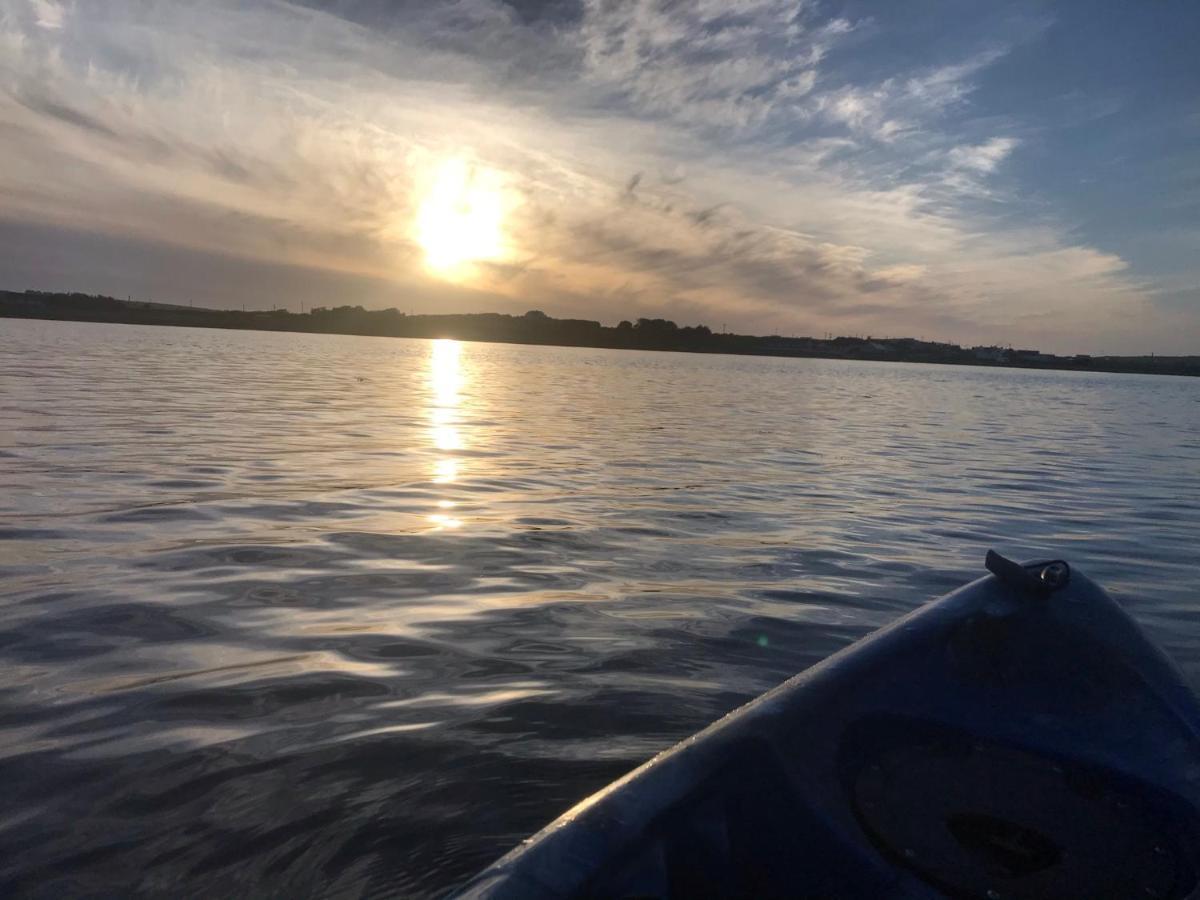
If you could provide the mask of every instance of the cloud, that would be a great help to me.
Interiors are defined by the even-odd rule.
[[[330,8],[220,0],[212,3],[75,4],[0,0],[0,205],[4,216],[68,232],[107,235],[123,248],[138,240],[255,265],[320,271],[362,296],[362,285],[397,284],[416,310],[452,303],[616,320],[648,314],[726,322],[740,330],[900,332],[915,326],[947,338],[1035,341],[1050,322],[1064,330],[1143,306],[1146,295],[1118,256],[1075,243],[1068,227],[1043,216],[1022,227],[977,206],[1000,165],[1018,146],[1014,128],[988,133],[989,123],[961,126],[978,78],[1003,50],[855,81],[831,60],[859,26],[793,0],[676,3],[627,0],[552,5],[484,0],[405,5],[395,16]],[[471,283],[452,291],[425,270],[410,227],[432,173],[452,155],[492,173],[506,192],[512,258],[479,269]],[[246,274],[243,298],[269,305]]]
[[[818,24],[812,5],[791,0],[748,0],[675,3],[658,0],[586,0],[579,38],[584,60],[583,75],[590,83],[608,90],[614,102],[624,102],[639,113],[709,128],[753,129],[777,114],[786,115],[815,88],[818,63],[836,40],[853,28],[841,18]]]
[[[991,173],[1019,145],[1016,139],[1005,137],[994,137],[980,144],[959,146],[951,149],[948,155],[950,164],[954,167],[981,173]]]
[[[949,109],[964,102],[974,89],[973,76],[1002,57],[1005,51],[990,49],[961,62],[929,69],[904,78],[890,77],[870,86],[849,84],[831,90],[816,98],[815,110],[828,121],[843,125],[853,132],[866,134],[880,141],[891,141],[902,135],[923,130]]]
[[[974,88],[970,78],[1006,55],[1007,48],[990,48],[960,62],[935,68],[903,80],[902,95],[927,109],[940,110],[964,100]]]
[[[62,5],[54,0],[32,0],[36,23],[40,28],[51,29],[60,29],[63,25],[65,11]]]

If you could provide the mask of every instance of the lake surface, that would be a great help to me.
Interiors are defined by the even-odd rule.
[[[1200,686],[1200,379],[549,348],[332,336],[0,320],[0,894],[55,897],[100,894],[192,896],[439,895],[574,802],[735,706],[926,600],[980,575],[988,546],[1017,557],[1064,556],[1109,587]]]

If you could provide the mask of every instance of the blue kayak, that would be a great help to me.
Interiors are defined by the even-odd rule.
[[[459,889],[462,898],[694,898],[912,898],[1177,900],[1200,895],[1200,708],[1176,669],[1102,589],[1062,561],[1019,564],[988,553],[991,574],[927,605],[773,689],[580,803]]]

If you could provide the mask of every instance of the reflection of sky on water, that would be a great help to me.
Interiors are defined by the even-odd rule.
[[[453,454],[464,447],[458,423],[461,389],[464,381],[461,364],[461,344],[455,340],[443,339],[431,343],[429,371],[431,436],[432,447],[441,454],[435,460],[433,468],[433,482],[440,484],[451,484],[459,478],[458,460]],[[437,529],[458,528],[463,522],[448,511],[456,506],[455,501],[443,498],[436,504],[441,511],[427,517]]]

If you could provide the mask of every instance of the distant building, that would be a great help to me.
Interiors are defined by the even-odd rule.
[[[1008,350],[999,346],[976,346],[971,348],[975,357],[980,360],[998,362],[1005,362],[1008,358]]]

